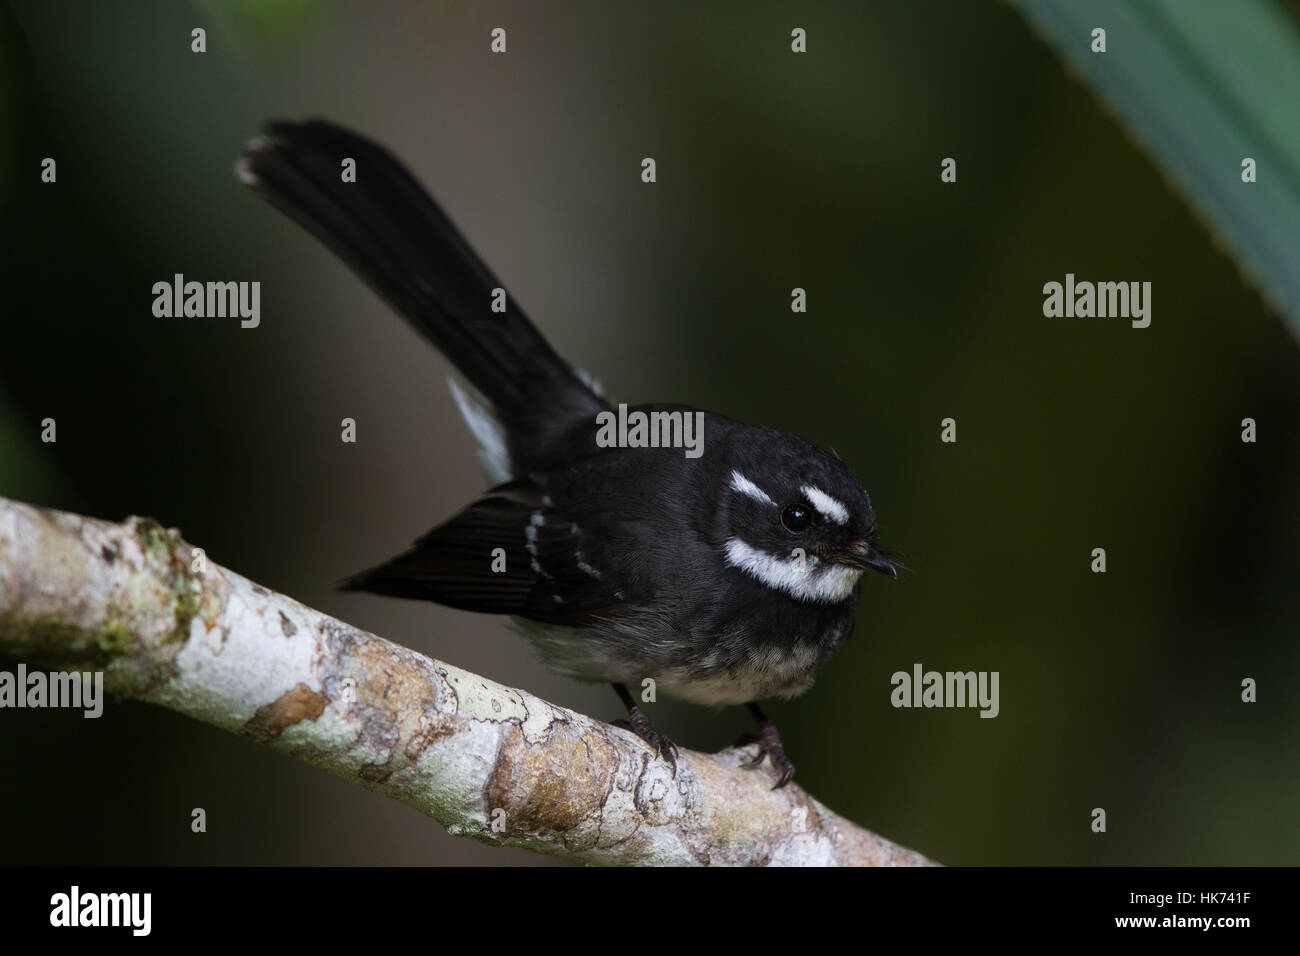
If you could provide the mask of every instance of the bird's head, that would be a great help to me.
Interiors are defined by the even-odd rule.
[[[763,429],[764,439],[722,476],[723,554],[729,566],[801,601],[833,604],[851,598],[863,572],[870,570],[896,577],[898,567],[890,555],[876,545],[876,518],[869,496],[840,458],[794,436]]]

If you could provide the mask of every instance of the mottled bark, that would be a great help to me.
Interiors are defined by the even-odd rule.
[[[767,768],[749,773],[738,766],[746,751],[734,749],[711,755],[680,751],[676,778],[637,736],[373,636],[262,587],[202,557],[175,532],[138,517],[118,525],[0,499],[0,651],[29,665],[55,670],[102,670],[109,691],[164,706],[286,752],[414,807],[456,834],[595,864],[925,865],[931,862],[834,814],[794,784],[775,792]]]

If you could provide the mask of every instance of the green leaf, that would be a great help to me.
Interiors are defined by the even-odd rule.
[[[1292,21],[1270,0],[1011,0],[1124,124],[1220,240],[1247,276],[1300,335],[1300,38]],[[1242,182],[1242,161],[1247,157],[1255,159],[1257,182]],[[1106,30],[1106,53],[1092,52],[1093,29]]]

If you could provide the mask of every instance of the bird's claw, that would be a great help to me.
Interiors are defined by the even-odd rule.
[[[669,762],[672,776],[676,777],[678,749],[675,744],[669,737],[654,730],[649,721],[640,711],[636,710],[630,715],[630,719],[614,720],[613,725],[631,731],[648,744],[658,758]]]
[[[773,791],[787,785],[794,776],[795,766],[784,753],[779,734],[773,724],[766,722],[761,726],[758,734],[748,734],[743,737],[741,745],[757,742],[758,748],[754,756],[741,760],[741,767],[746,770],[753,770],[761,766],[765,758],[770,758],[772,765],[779,773],[778,781],[772,787]]]

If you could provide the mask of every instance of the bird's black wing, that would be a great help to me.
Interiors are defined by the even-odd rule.
[[[583,627],[598,619],[616,618],[628,609],[626,588],[595,564],[600,559],[587,551],[596,544],[571,517],[553,505],[540,484],[528,479],[497,486],[459,513],[418,540],[411,549],[389,561],[343,581],[341,588],[429,601],[476,612],[515,615],[547,623]]]

